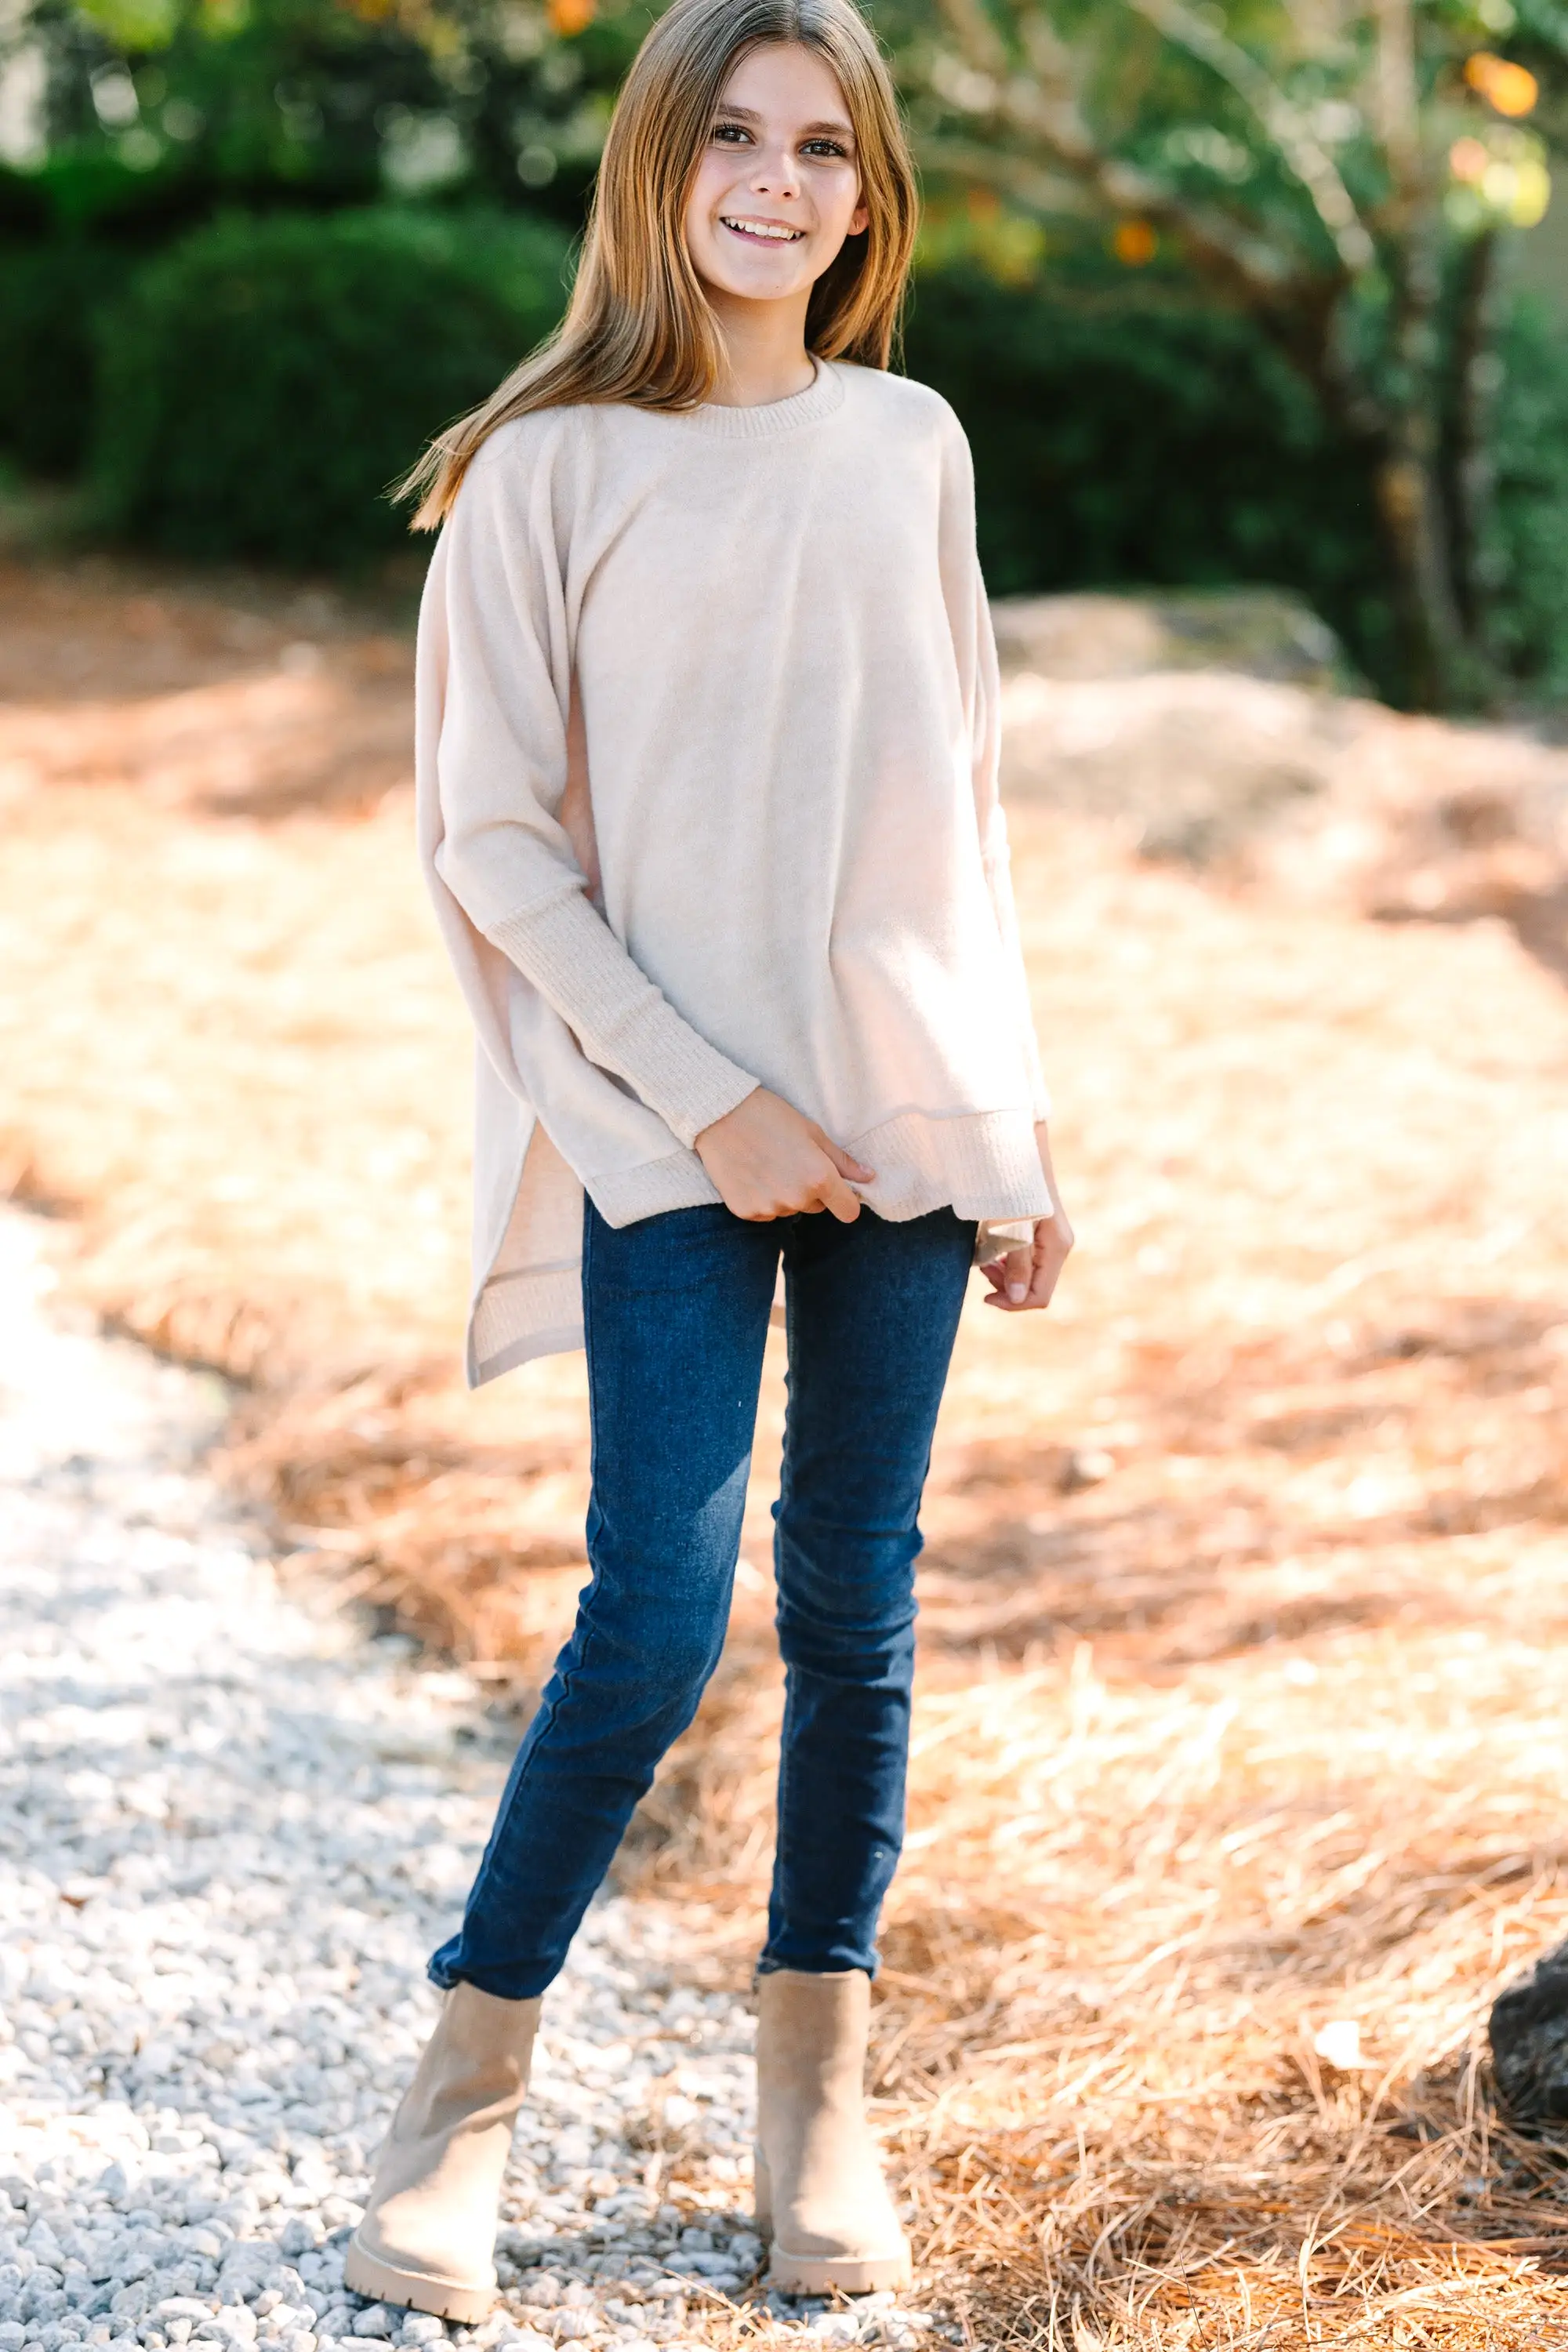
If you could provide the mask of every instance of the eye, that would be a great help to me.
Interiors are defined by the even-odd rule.
[[[715,141],[726,143],[739,143],[748,139],[750,135],[743,125],[733,121],[720,121],[713,128],[712,136]]]
[[[803,142],[803,152],[843,160],[847,159],[847,152],[841,142],[827,137],[817,137]]]

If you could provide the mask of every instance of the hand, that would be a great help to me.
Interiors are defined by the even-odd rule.
[[[734,1109],[699,1133],[694,1149],[731,1213],[748,1221],[766,1221],[796,1213],[826,1211],[846,1223],[858,1218],[862,1204],[849,1184],[873,1182],[876,1174],[833,1143],[821,1129],[768,1089],[759,1086]]]
[[[993,1286],[983,1303],[1010,1313],[1046,1307],[1049,1304],[1075,1237],[1059,1196],[1054,1172],[1046,1122],[1039,1122],[1036,1129],[1037,1142],[1049,1195],[1055,1204],[1053,1214],[1036,1220],[1032,1244],[1021,1245],[981,1268]]]

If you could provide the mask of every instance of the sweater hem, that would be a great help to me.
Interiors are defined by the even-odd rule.
[[[477,1386],[532,1356],[582,1344],[581,1265],[574,1262],[489,1277],[471,1311],[468,1350],[470,1385]],[[550,1336],[565,1331],[564,1339]]]
[[[541,1357],[578,1351],[584,1346],[584,1326],[580,1314],[570,1323],[544,1327],[523,1335],[495,1354],[473,1360],[467,1384],[475,1390]]]
[[[977,1251],[1015,1237],[994,1234],[996,1226],[1018,1225],[1017,1244],[1055,1208],[1039,1163],[1032,1109],[940,1114],[905,1109],[850,1139],[847,1149],[879,1170],[876,1183],[854,1187],[868,1208],[889,1222],[907,1222],[945,1208],[977,1226]],[[583,1346],[580,1260],[490,1276],[472,1309],[468,1354],[469,1386],[479,1386],[538,1357]],[[694,1151],[679,1150],[630,1167],[582,1179],[598,1213],[617,1229],[653,1216],[684,1209],[721,1205],[721,1196]]]
[[[679,1209],[721,1204],[721,1197],[694,1151],[683,1150],[627,1169],[583,1179],[596,1211],[613,1229],[619,1229],[647,1218]]]
[[[867,1206],[888,1222],[906,1222],[948,1206],[963,1220],[994,1224],[1050,1215],[1054,1205],[1040,1165],[1032,1109],[939,1114],[902,1111],[847,1140],[850,1155],[879,1170],[876,1182],[853,1187]],[[694,1151],[681,1150],[621,1171],[584,1178],[585,1188],[606,1223],[618,1228],[671,1210],[721,1204],[721,1196]]]
[[[988,1225],[1049,1215],[1053,1206],[1039,1159],[1031,1108],[943,1115],[914,1110],[901,1111],[847,1141],[851,1155],[879,1171],[876,1183],[855,1187],[868,1205],[889,1222],[902,1222],[950,1206],[960,1218]]]

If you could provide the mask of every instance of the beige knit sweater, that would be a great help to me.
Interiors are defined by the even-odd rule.
[[[662,414],[615,404],[545,410],[500,429],[480,450],[438,542],[423,601],[418,656],[417,775],[421,845],[439,918],[479,1032],[474,1286],[467,1368],[477,1384],[534,1355],[579,1343],[582,1188],[612,1225],[719,1199],[692,1140],[762,1081],[878,1171],[863,1197],[893,1220],[950,1204],[963,1216],[1004,1224],[1049,1213],[1032,1128],[1047,1110],[1015,926],[996,777],[996,660],[975,552],[970,452],[948,405],[918,383],[845,364],[821,365],[811,389],[770,406]]]

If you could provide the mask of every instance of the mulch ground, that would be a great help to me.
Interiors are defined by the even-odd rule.
[[[1144,858],[1124,823],[1037,792],[1015,810],[1015,869],[1079,1253],[1048,1318],[967,1314],[930,1487],[910,1847],[890,1906],[878,2020],[880,2109],[916,2203],[931,2286],[984,2346],[1513,2346],[1568,2344],[1568,2172],[1497,2125],[1482,2056],[1492,1994],[1568,1925],[1563,1663],[1568,1623],[1568,1010],[1555,938],[1506,914],[1377,922],[1333,898]],[[499,1703],[526,1705],[582,1581],[587,1437],[580,1359],[552,1360],[468,1398],[456,1360],[466,1272],[468,1037],[415,870],[407,773],[409,645],[327,600],[243,594],[95,563],[0,566],[0,1178],[59,1213],[65,1279],[119,1326],[243,1381],[226,1462],[300,1556],[495,1677]],[[766,1870],[779,1679],[771,1646],[767,1513],[783,1397],[772,1355],[731,1642],[697,1727],[675,1752],[621,1859],[624,1883],[703,1908],[693,1970],[738,1981],[754,1944]]]

